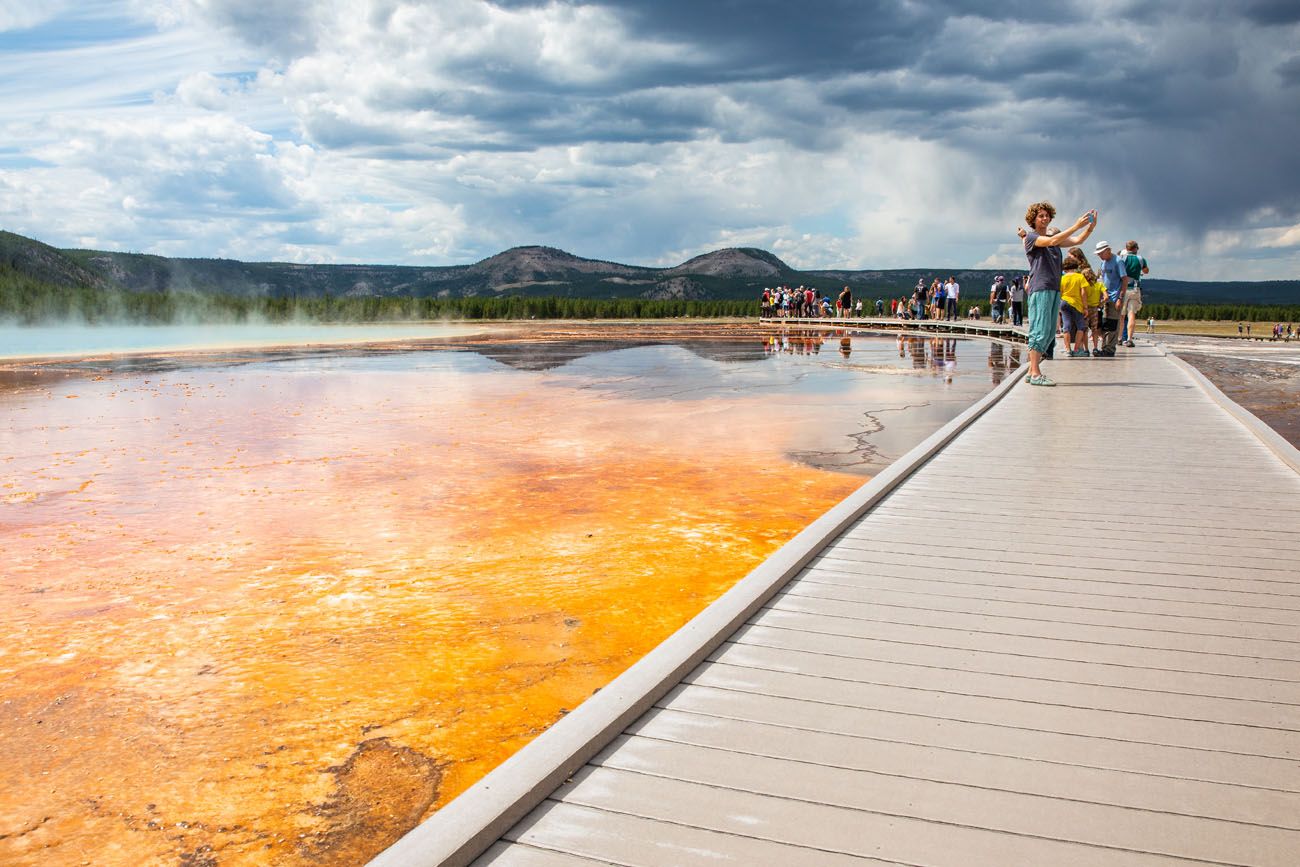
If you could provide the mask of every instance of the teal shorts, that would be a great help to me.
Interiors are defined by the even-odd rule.
[[[1030,293],[1028,300],[1028,320],[1027,343],[1029,349],[1042,353],[1048,352],[1055,340],[1057,322],[1061,296],[1059,291],[1040,290]]]

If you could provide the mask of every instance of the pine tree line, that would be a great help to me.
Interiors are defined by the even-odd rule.
[[[742,300],[698,300],[627,298],[605,299],[501,295],[453,298],[373,297],[252,297],[218,294],[105,291],[84,287],[70,289],[44,284],[0,265],[0,319],[29,324],[56,322],[163,324],[179,322],[219,323],[305,321],[332,323],[451,319],[485,320],[558,319],[647,319],[692,317],[705,318],[758,316],[758,303]]]
[[[0,262],[0,320],[30,324],[57,322],[164,324],[180,322],[217,323],[304,321],[331,323],[451,319],[486,320],[559,319],[637,319],[758,317],[758,300],[698,300],[627,298],[607,299],[505,295],[457,297],[255,297],[220,294],[108,291],[85,287],[67,288],[38,281]],[[1266,322],[1300,322],[1300,305],[1186,304],[1145,303],[1142,313],[1160,320],[1200,320]],[[983,300],[967,299],[960,304],[962,316],[976,303],[987,316],[989,307]],[[868,314],[874,305],[870,300],[865,306]],[[860,295],[869,298],[870,289]]]

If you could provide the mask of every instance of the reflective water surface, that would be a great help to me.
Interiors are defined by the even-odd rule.
[[[7,370],[0,378],[0,727],[0,862],[22,864],[354,864],[374,854],[621,672],[834,503],[989,389],[1012,361],[981,342],[787,336],[735,332],[709,339],[611,329],[468,339],[445,349],[138,359],[106,367],[72,364]]]
[[[0,358],[69,356],[78,357],[111,353],[211,348],[255,347],[271,345],[359,343],[377,341],[440,338],[473,333],[484,329],[474,324],[427,322],[366,324],[305,324],[179,325],[146,326],[109,324],[90,325],[21,326],[0,322]]]

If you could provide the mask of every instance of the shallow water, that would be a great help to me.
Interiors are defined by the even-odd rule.
[[[272,361],[241,355],[195,363],[168,357],[102,368],[72,365],[11,371],[0,390],[0,540],[6,557],[0,592],[0,757],[0,861],[7,863],[353,864],[373,855],[630,665],[871,474],[959,412],[1005,374],[1009,357],[981,342],[854,338],[846,355],[839,338],[644,340],[633,331],[619,339],[572,340],[543,335],[462,343],[455,351],[343,352]]]
[[[453,337],[483,331],[484,326],[462,323],[419,322],[357,325],[291,324],[195,325],[136,326],[132,325],[98,325],[19,326],[0,323],[0,360],[33,357],[71,357],[130,352],[349,343]]]

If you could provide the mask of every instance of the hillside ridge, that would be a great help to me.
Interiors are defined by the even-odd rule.
[[[35,281],[69,289],[124,290],[129,292],[218,294],[246,297],[456,297],[501,295],[708,300],[755,298],[765,286],[804,284],[829,293],[846,284],[864,296],[889,298],[909,293],[918,280],[952,275],[971,292],[984,292],[999,270],[967,268],[849,269],[796,269],[768,250],[737,246],[711,251],[666,268],[630,265],[582,257],[557,248],[538,245],[516,246],[468,265],[440,266],[250,262],[229,259],[173,258],[149,254],[77,249],[59,249],[15,233],[0,230],[0,268]],[[1153,278],[1143,282],[1153,300],[1175,303],[1300,304],[1300,280],[1221,282],[1172,281]]]

